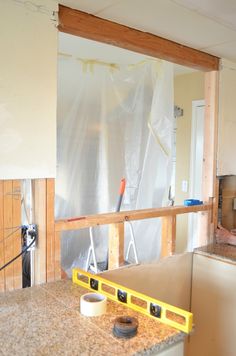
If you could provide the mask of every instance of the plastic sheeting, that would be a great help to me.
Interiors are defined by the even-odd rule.
[[[120,181],[125,176],[127,183],[126,190],[121,210],[128,210],[166,206],[168,202],[168,191],[171,179],[173,118],[173,65],[167,62],[156,60],[147,61],[134,65],[120,67],[94,61],[86,61],[59,56],[58,109],[58,161],[56,185],[56,217],[61,218],[115,211]],[[159,257],[160,249],[160,232],[161,224],[158,218],[133,222],[139,261],[148,262]],[[62,266],[68,273],[73,266],[84,267],[89,245],[89,233],[88,228],[62,234]],[[105,261],[107,254],[108,240],[108,227],[94,228],[96,251],[98,261]],[[129,239],[129,229],[126,229],[126,246]]]

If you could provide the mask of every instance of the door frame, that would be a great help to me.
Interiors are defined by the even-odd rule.
[[[191,142],[190,163],[189,186],[189,197],[191,198],[195,198],[194,191],[194,184],[193,184],[195,169],[196,164],[195,163],[196,145],[197,139],[197,133],[196,129],[197,123],[197,117],[196,108],[199,107],[205,107],[205,100],[194,100],[192,102],[191,135]],[[197,216],[192,213],[188,215],[188,241],[187,245],[188,251],[193,251],[193,249],[197,243],[197,236],[198,234],[194,232],[198,226],[196,218]],[[203,140],[204,138],[204,125],[203,127]],[[204,156],[204,152],[203,152],[202,161]],[[204,151],[204,142],[203,144],[203,149]],[[204,116],[204,122],[205,120],[205,114]],[[203,164],[202,167],[203,169]]]

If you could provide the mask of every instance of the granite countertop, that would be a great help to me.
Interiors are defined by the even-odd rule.
[[[0,295],[0,355],[18,355],[22,356],[47,355],[114,355],[151,355],[168,346],[184,339],[185,334],[179,331],[112,301],[108,301],[106,315],[91,318],[82,316],[79,311],[80,296],[89,291],[74,284],[69,280],[60,281],[6,293]],[[112,329],[115,317],[124,315],[137,316],[139,323],[138,335],[128,340],[118,339],[113,336]]]
[[[217,259],[236,264],[236,246],[225,244],[219,243],[221,244],[215,243],[214,244],[210,244],[206,246],[200,247],[194,250],[194,253],[212,257]]]

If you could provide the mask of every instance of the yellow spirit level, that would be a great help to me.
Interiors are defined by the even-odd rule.
[[[182,331],[186,333],[190,333],[192,329],[192,324],[193,314],[189,312],[160,301],[115,283],[107,280],[99,275],[95,275],[77,268],[74,268],[72,276],[72,282],[81,286],[102,294],[114,301],[122,304],[132,309],[157,320],[163,323]]]

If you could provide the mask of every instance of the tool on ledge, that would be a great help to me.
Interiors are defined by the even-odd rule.
[[[196,199],[188,199],[184,200],[184,205],[187,206],[202,205],[203,203],[203,201]]]
[[[120,212],[120,210],[124,194],[126,185],[126,181],[124,177],[121,181],[120,186],[119,193],[119,197],[116,209],[116,212]]]

